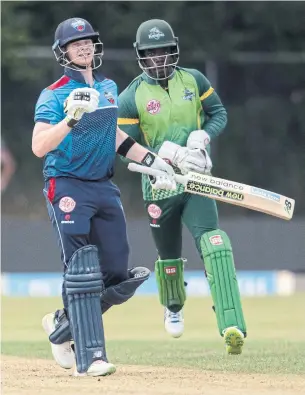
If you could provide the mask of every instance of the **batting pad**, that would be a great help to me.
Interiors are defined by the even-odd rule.
[[[100,298],[101,302],[101,307],[103,315],[108,309],[114,305],[118,305],[124,303],[132,297],[135,293],[138,287],[139,287],[149,278],[150,274],[150,270],[144,267],[136,267],[128,270],[128,279],[116,285],[106,288],[102,293]]]
[[[242,332],[246,333],[246,327],[243,314],[239,290],[236,275],[234,261],[230,239],[224,231],[218,230],[205,233],[202,237],[200,242],[207,278],[210,288],[215,310],[219,331],[222,336],[225,329],[232,326],[238,327]]]
[[[166,307],[173,312],[177,312],[180,311],[184,304],[186,299],[186,295],[184,283],[183,270],[184,266],[183,259],[179,259],[171,260],[157,260],[155,264],[155,271],[157,283],[159,294],[160,303]]]
[[[93,361],[100,359],[107,361],[106,355],[104,333],[102,318],[100,299],[100,295],[103,289],[102,275],[99,264],[97,247],[90,245],[79,249],[74,253],[69,262],[67,270],[64,276],[65,285],[68,302],[68,311],[71,331],[74,341],[74,345],[76,357],[77,371],[80,373],[86,372]]]

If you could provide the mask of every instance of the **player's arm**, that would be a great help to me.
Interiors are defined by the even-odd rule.
[[[162,159],[144,147],[139,144],[130,136],[118,127],[117,126],[116,141],[116,152],[123,157],[134,161],[142,164],[146,166],[161,170],[173,176],[173,168],[169,165]]]
[[[164,175],[158,175],[155,179],[151,180],[153,188],[157,189],[176,190],[176,183],[174,179],[174,171],[172,167],[166,162],[158,156],[136,142],[133,138],[129,136],[117,126],[116,141],[116,152],[123,157],[132,160],[152,169],[158,170],[162,171]]]
[[[220,135],[220,134],[224,129],[227,123],[227,112],[214,88],[211,85],[208,79],[201,73],[198,70],[191,69],[187,70],[195,77],[197,83],[200,99],[204,113],[209,117],[202,126],[203,130],[192,132],[189,137],[188,144],[188,148],[199,148],[203,146],[205,147],[211,140]]]
[[[37,122],[34,127],[33,131],[32,140],[32,150],[35,155],[40,158],[44,156],[49,152],[55,149],[62,141],[67,135],[70,131],[72,127],[68,126],[66,120],[64,120],[55,125],[50,124],[43,122]]]
[[[61,104],[58,101],[53,91],[43,91],[37,103],[35,111],[35,124],[32,137],[32,150],[35,155],[39,157],[43,157],[49,152],[55,149],[63,140],[71,130],[78,123],[85,112],[89,113],[95,111],[98,106],[99,94],[95,89],[89,88],[79,88],[72,91],[64,103],[64,112]]]

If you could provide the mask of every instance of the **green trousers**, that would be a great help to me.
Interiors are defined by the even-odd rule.
[[[184,223],[194,238],[197,250],[202,258],[200,243],[201,236],[206,232],[214,230],[218,228],[218,215],[216,203],[214,200],[204,197],[187,193],[183,193],[166,199],[155,201],[145,201],[145,207],[147,211],[154,240],[159,256],[161,260],[180,258],[182,253],[182,224]]]

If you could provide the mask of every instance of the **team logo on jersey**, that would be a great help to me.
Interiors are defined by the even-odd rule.
[[[76,205],[76,203],[73,198],[67,196],[62,198],[61,198],[59,203],[59,207],[63,212],[68,213],[73,211]]]
[[[147,104],[146,109],[147,107],[147,110],[150,114],[154,115],[160,112],[160,108],[161,106],[159,101],[157,100],[150,100]]]
[[[184,93],[183,99],[186,100],[192,101],[192,100],[195,95],[196,94],[187,89],[186,90],[185,88]]]
[[[104,95],[107,100],[112,104],[115,104],[115,101],[113,96],[111,92],[105,92]]]
[[[156,27],[153,28],[149,30],[149,36],[148,34],[149,39],[152,39],[159,40],[160,38],[165,36],[163,32],[161,31]]]
[[[75,19],[71,24],[72,27],[78,31],[82,32],[83,31],[85,30],[85,22],[83,20],[79,19]]]
[[[155,204],[150,204],[147,209],[148,213],[152,219],[157,219],[161,216],[162,212],[161,208]]]

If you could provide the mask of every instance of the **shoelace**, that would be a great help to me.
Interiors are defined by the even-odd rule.
[[[65,353],[69,353],[70,354],[72,350],[69,342],[66,347],[64,349]]]
[[[182,320],[182,315],[181,311],[180,311],[176,313],[171,312],[170,310],[166,309],[165,312],[165,318],[169,318],[172,323],[179,322]]]

